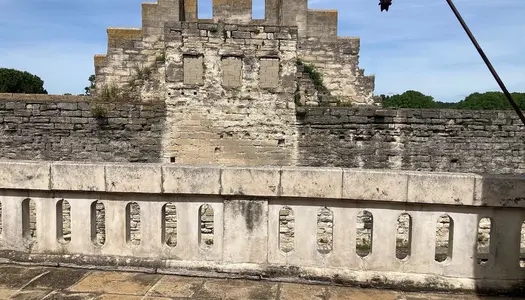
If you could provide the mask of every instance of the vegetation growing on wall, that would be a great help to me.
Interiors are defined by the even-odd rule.
[[[100,94],[99,93],[100,100],[101,100],[105,102],[116,102],[122,100],[122,92],[116,85],[112,84],[108,85],[104,85]]]
[[[47,94],[47,91],[43,88],[44,83],[39,77],[35,75],[28,72],[13,69],[5,68],[0,68],[0,93],[14,93],[37,94]]]
[[[309,77],[312,81],[317,91],[322,92],[326,92],[329,90],[324,86],[323,81],[323,75],[317,70],[313,64],[310,64],[306,63],[299,59],[297,59],[297,65],[299,66],[303,66],[303,68],[304,72],[308,74]]]

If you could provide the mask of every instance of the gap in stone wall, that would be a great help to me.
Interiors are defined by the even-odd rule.
[[[292,209],[288,207],[282,207],[279,212],[279,248],[282,252],[286,253],[290,252],[294,250],[295,225],[295,220],[294,213]]]
[[[436,227],[436,233],[435,256],[435,261],[439,262],[443,262],[452,257],[453,237],[453,230],[454,226],[453,219],[447,215],[443,215],[439,217]]]
[[[199,241],[201,247],[212,247],[214,243],[214,211],[212,207],[207,204],[203,204],[199,209],[199,220],[200,224]]]
[[[167,246],[171,247],[175,247],[177,244],[177,211],[175,203],[167,203],[163,208],[163,241]]]
[[[99,201],[96,201],[91,204],[91,235],[92,243],[96,246],[101,246],[105,244],[105,207],[103,203]]]
[[[319,253],[326,254],[333,250],[333,212],[325,207],[320,209],[317,215],[317,249]]]
[[[484,265],[488,262],[490,251],[491,238],[492,230],[492,220],[489,218],[481,218],[478,225],[477,244],[477,260],[478,264]]]
[[[27,198],[22,203],[22,229],[24,238],[29,239],[35,239],[37,235],[36,218],[36,206],[35,202],[31,199]]]
[[[266,0],[252,0],[252,19],[265,19],[265,8],[266,10],[265,4]]]
[[[401,259],[399,260],[407,259],[411,254],[412,228],[412,220],[410,215],[406,213],[402,213],[398,218],[397,223],[396,246],[396,258]]]
[[[141,232],[140,207],[137,203],[133,202],[126,205],[126,240],[128,244],[133,245],[139,245],[141,241]]]
[[[367,211],[362,211],[357,214],[356,247],[356,251],[357,255],[361,257],[365,257],[371,254],[373,246],[372,244],[373,238],[373,216],[371,212]]]
[[[198,10],[197,15],[198,19],[212,19],[213,17],[213,0],[197,0],[197,8]]]
[[[56,205],[57,229],[57,238],[58,242],[62,244],[68,244],[71,240],[71,207],[68,201],[63,199],[58,201]]]

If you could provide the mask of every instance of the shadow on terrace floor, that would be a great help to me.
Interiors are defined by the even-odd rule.
[[[260,281],[255,281],[199,278],[137,273],[92,271],[62,268],[25,267],[2,265],[0,269],[0,299],[14,299],[23,300],[36,299],[49,300],[53,299],[76,300],[94,299],[129,300],[203,299],[212,300],[238,299],[243,300],[296,300],[300,299],[325,300],[442,300],[450,299],[469,300],[481,299],[486,300],[509,299],[520,299],[512,298],[479,297],[472,295],[456,295],[421,293],[406,293],[391,291],[315,285],[294,284]]]

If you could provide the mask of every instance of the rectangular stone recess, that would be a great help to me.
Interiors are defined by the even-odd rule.
[[[277,88],[279,85],[279,70],[280,66],[279,62],[280,62],[278,58],[261,58],[260,63],[260,72],[259,76],[260,84],[259,82],[261,88]]]
[[[184,84],[193,85],[202,85],[204,82],[204,78],[203,55],[192,55],[184,54],[183,57],[184,80]]]
[[[240,87],[242,84],[242,62],[241,58],[237,57],[226,56],[222,58],[222,85],[226,87]]]

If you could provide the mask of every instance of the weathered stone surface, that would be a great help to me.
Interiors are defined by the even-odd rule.
[[[162,190],[161,169],[160,165],[151,165],[143,164],[129,165],[131,164],[121,165],[116,164],[112,165],[105,165],[106,179],[106,191],[111,192],[121,192],[152,193],[161,193]]]
[[[207,166],[209,167],[201,166],[184,166],[162,166],[163,176],[163,190],[165,193],[188,194],[205,194],[214,195],[220,193],[221,185],[220,179],[221,175],[221,171],[220,167]]]
[[[368,170],[343,169],[343,198],[347,199],[364,200],[380,200],[405,202],[407,201],[408,173]]]
[[[51,178],[60,178],[60,180],[51,180],[51,189],[55,190],[76,191],[105,191],[105,170],[103,165],[92,164],[64,163],[53,163],[51,166]]]
[[[50,186],[50,163],[41,163],[36,165],[28,162],[3,162],[0,171],[0,188],[5,189],[47,190]]]
[[[315,168],[300,168],[282,167],[281,186],[281,196],[290,197],[310,197],[333,198],[339,199],[342,195],[342,179],[343,177],[341,168],[325,168],[321,169]]]
[[[302,107],[302,112],[298,115],[299,131],[298,149],[299,153],[298,164],[302,166],[328,166],[365,169],[387,169],[444,172],[473,172],[483,174],[525,174],[523,138],[524,126],[513,123],[515,118],[513,111],[480,111],[405,109],[363,108],[326,108]],[[438,120],[444,124],[435,125]]]
[[[16,114],[13,106],[4,106],[6,96],[13,100],[11,94],[0,94],[0,159],[27,160],[68,161],[158,162],[161,157],[162,130],[165,119],[165,104],[160,102],[139,104],[125,103],[100,103],[89,97],[41,95],[31,97],[23,95],[16,95],[16,102],[6,102],[20,104],[30,116],[19,119],[9,119]],[[65,110],[57,108],[63,104],[72,104],[67,101],[74,101],[76,110]],[[96,118],[96,110],[105,115]],[[77,117],[63,116],[75,112]]]
[[[246,195],[269,196],[277,196],[280,182],[280,169],[268,167],[266,168],[238,168],[231,167],[222,169],[221,186],[221,194],[226,195]]]
[[[408,196],[407,198],[408,202],[423,203],[448,204],[451,205],[473,205],[474,201],[474,187],[475,179],[473,175],[468,175],[437,173],[419,174],[413,173],[408,175]]]

